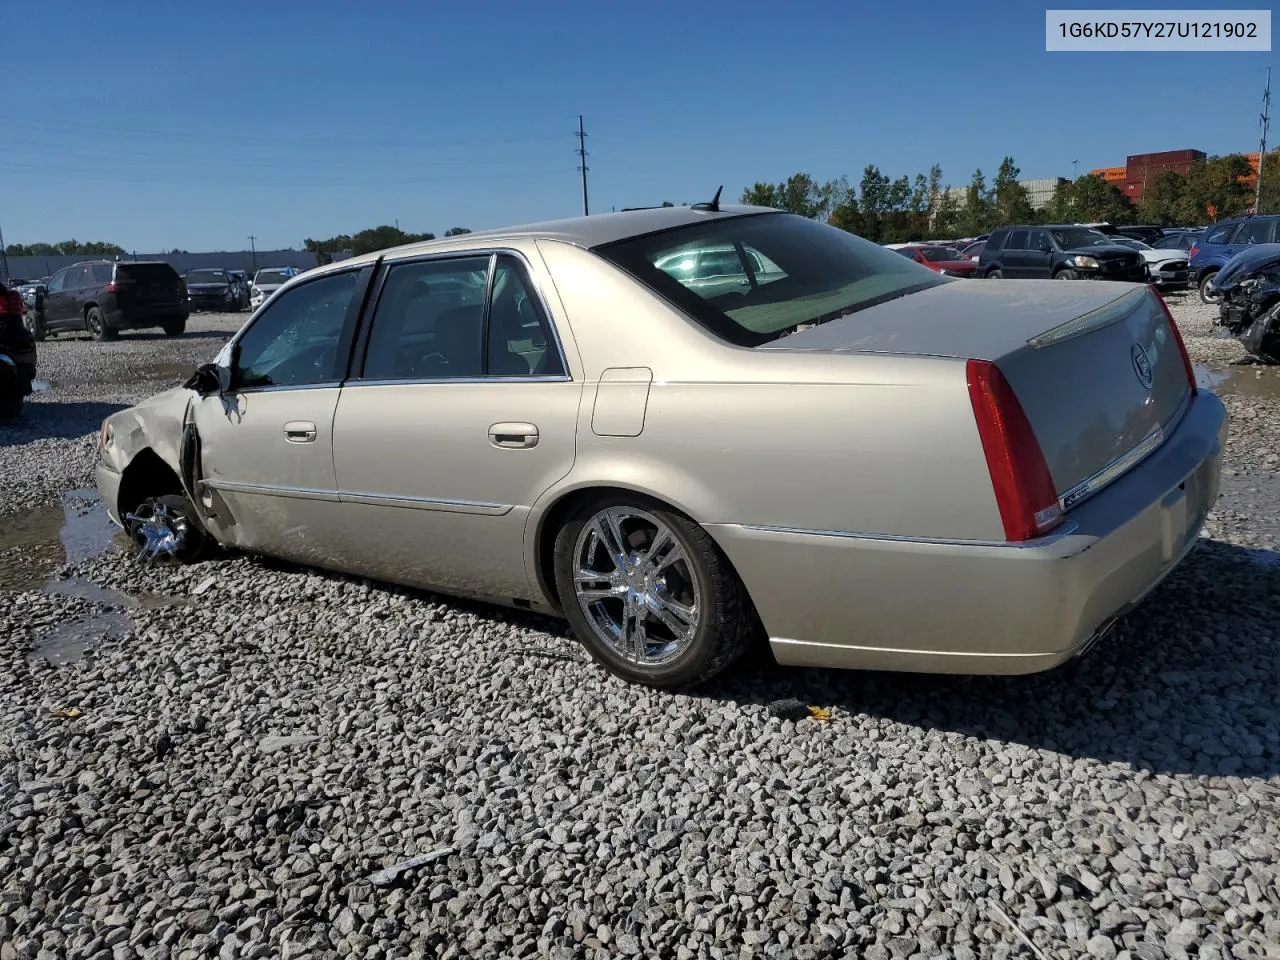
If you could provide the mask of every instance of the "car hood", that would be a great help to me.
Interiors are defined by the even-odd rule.
[[[1219,290],[1227,290],[1265,268],[1280,260],[1280,242],[1257,245],[1236,255],[1226,262],[1213,280],[1213,286]]]
[[[1100,244],[1076,248],[1072,248],[1062,251],[1067,256],[1088,256],[1096,258],[1100,256],[1106,257],[1127,256],[1132,256],[1140,252],[1120,244]]]
[[[1185,252],[1177,249],[1154,249],[1150,250],[1142,250],[1138,251],[1147,263],[1156,264],[1179,260],[1186,260],[1187,256]]]
[[[1033,280],[958,280],[945,282],[756,347],[760,350],[866,352],[994,360],[1009,352],[1011,341],[1023,342],[1112,302],[1135,289],[1133,284],[1110,281],[1079,283],[1049,283]]]

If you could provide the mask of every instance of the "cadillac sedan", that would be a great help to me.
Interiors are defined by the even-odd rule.
[[[1226,421],[1222,403],[1196,386],[1179,333],[1159,293],[1140,283],[957,282],[863,239],[796,214],[711,204],[640,210],[503,229],[400,247],[318,268],[290,280],[189,383],[105,420],[96,477],[111,515],[149,555],[194,560],[210,542],[326,568],[563,616],[598,662],[623,678],[660,687],[695,684],[727,668],[755,638],[766,639],[781,665],[1009,675],[1046,670],[1082,653],[1184,559],[1217,495]]]

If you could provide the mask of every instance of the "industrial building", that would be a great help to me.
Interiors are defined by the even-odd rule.
[[[1172,171],[1185,176],[1195,164],[1208,159],[1204,151],[1191,149],[1129,155],[1124,166],[1096,168],[1089,172],[1114,185],[1135,204],[1141,201],[1148,183],[1165,171]],[[1259,153],[1245,154],[1251,166],[1251,175],[1244,179],[1251,187],[1254,182],[1259,166]]]

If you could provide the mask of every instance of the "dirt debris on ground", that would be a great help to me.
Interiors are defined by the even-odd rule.
[[[110,606],[87,592],[19,589],[0,597],[0,960],[70,956],[184,960],[199,957],[869,958],[1243,958],[1280,956],[1280,655],[1277,547],[1280,392],[1254,386],[1277,371],[1254,371],[1191,293],[1169,301],[1202,377],[1217,377],[1233,421],[1221,502],[1209,519],[1203,546],[1105,643],[1070,667],[1030,678],[940,678],[775,668],[758,659],[694,696],[624,685],[582,658],[560,623],[243,556],[149,572],[112,553],[59,571],[122,596],[162,595],[176,602]],[[42,344],[42,362],[60,386],[31,405],[126,403],[170,384],[111,381],[144,363],[205,361],[242,319],[196,317],[187,341]],[[100,411],[38,411],[17,442],[0,436],[0,492],[30,506],[86,483]],[[130,625],[60,667],[29,656],[50,625],[116,612]],[[770,709],[784,699],[827,711],[824,723]]]

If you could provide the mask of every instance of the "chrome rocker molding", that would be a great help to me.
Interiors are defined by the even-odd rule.
[[[513,509],[513,505],[485,502],[394,496],[360,492],[325,490],[207,479],[200,482],[202,486],[223,492],[336,502],[347,502],[371,505],[497,516],[505,515]]]

